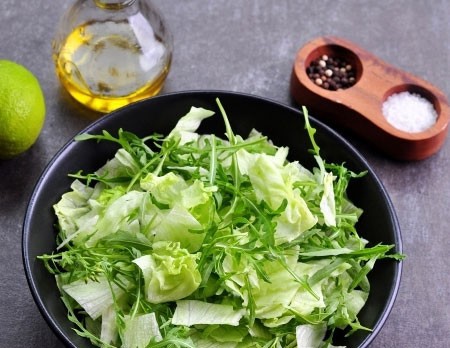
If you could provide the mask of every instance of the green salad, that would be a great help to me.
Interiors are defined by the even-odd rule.
[[[362,212],[346,196],[348,182],[365,174],[353,172],[340,165],[326,163],[321,156],[305,108],[306,133],[310,140],[317,167],[310,171],[298,162],[287,161],[288,148],[277,146],[255,129],[246,138],[234,134],[222,105],[217,101],[226,129],[223,137],[196,133],[202,119],[214,116],[212,111],[193,107],[167,136],[155,134],[142,138],[121,129],[116,136],[105,131],[101,134],[84,134],[77,137],[78,141],[108,141],[116,143],[119,148],[114,157],[93,173],[74,172],[71,188],[54,206],[57,222],[57,251],[38,257],[54,275],[75,331],[97,346],[133,348],[157,347],[228,348],[261,347],[332,347],[335,329],[370,330],[359,323],[357,315],[366,302],[370,288],[367,276],[377,259],[397,256],[391,253],[392,245],[367,246],[368,242],[359,236],[355,226]]]

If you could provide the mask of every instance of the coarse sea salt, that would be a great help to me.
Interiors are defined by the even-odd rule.
[[[382,106],[382,112],[384,116],[391,125],[400,130],[410,133],[418,133],[426,130],[435,124],[438,116],[433,106],[429,101],[418,94],[407,92],[402,92],[400,93],[393,94],[386,99]]]

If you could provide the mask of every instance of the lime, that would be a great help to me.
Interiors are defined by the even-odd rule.
[[[23,66],[17,63],[7,60],[0,60],[0,158],[4,159],[11,158],[29,149],[36,141],[42,129],[45,118],[45,105],[44,96],[38,80],[33,73]]]

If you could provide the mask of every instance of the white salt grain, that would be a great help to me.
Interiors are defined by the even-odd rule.
[[[411,133],[416,133],[424,131],[434,125],[437,119],[437,114],[432,104],[426,99],[417,94],[406,92],[402,92],[400,93],[393,94],[382,104],[382,112],[383,114],[391,125],[400,130]]]

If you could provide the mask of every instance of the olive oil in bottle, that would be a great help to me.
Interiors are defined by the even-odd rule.
[[[56,37],[53,43],[53,56],[57,74],[62,84],[72,97],[87,107],[100,112],[109,112],[135,101],[156,95],[160,92],[170,68],[172,53],[172,38],[161,17],[148,1],[140,0],[109,0],[79,0],[63,17]],[[68,23],[76,24],[68,27]]]

